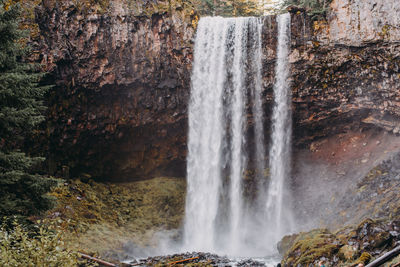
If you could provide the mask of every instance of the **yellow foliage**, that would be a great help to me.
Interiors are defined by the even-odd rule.
[[[372,257],[369,253],[365,252],[364,251],[356,262],[357,263],[368,264],[370,261]]]
[[[64,246],[64,235],[60,228],[53,225],[46,227],[42,225],[36,227],[37,233],[31,232],[27,230],[15,222],[12,229],[7,228],[3,225],[0,229],[0,266],[18,267],[23,266],[31,267],[38,266],[79,266],[87,261],[79,261],[79,256],[77,252],[67,250]],[[86,264],[85,266],[90,266]]]
[[[313,22],[313,28],[315,32],[322,32],[328,29],[326,28],[329,28],[327,22],[324,20],[317,20]]]
[[[390,33],[391,25],[390,25],[387,24],[383,26],[381,32],[377,34],[379,34],[381,38],[386,39],[384,38],[388,38],[390,37]]]

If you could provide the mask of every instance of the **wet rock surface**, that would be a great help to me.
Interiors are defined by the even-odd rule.
[[[196,252],[188,253],[151,257],[145,259],[137,260],[129,263],[127,266],[165,266],[173,264],[176,265],[182,264],[186,266],[213,266],[217,267],[228,266],[237,266],[241,267],[248,266],[265,266],[265,264],[261,262],[254,260],[249,259],[245,260],[242,260],[238,262],[234,262],[227,257],[219,256],[215,254],[207,253]]]

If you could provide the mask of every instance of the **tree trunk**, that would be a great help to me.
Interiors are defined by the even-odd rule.
[[[368,267],[375,267],[379,266],[388,261],[399,254],[400,254],[400,246],[399,246],[394,249],[386,253],[372,262],[365,266]]]
[[[83,258],[97,263],[101,265],[99,266],[116,267],[117,267],[117,265],[103,260],[99,259],[83,253],[79,252],[79,253],[81,256]]]

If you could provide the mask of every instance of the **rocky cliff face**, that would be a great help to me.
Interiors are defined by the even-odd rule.
[[[380,41],[391,41],[395,42],[399,40],[400,36],[400,19],[399,15],[400,11],[400,7],[397,0],[380,1],[378,0],[355,1],[349,0],[335,0],[331,5],[331,10],[328,15],[329,25],[329,29],[328,38],[331,43],[338,44],[343,44],[351,46],[361,46]]]
[[[82,171],[96,177],[111,178],[118,180],[148,177],[159,175],[184,175],[186,128],[186,112],[188,101],[192,48],[191,42],[194,31],[191,22],[194,17],[186,16],[184,11],[175,10],[172,15],[164,14],[155,14],[149,17],[133,15],[123,1],[112,1],[108,11],[102,15],[94,11],[82,10],[71,1],[64,1],[50,4],[45,1],[37,11],[37,18],[43,38],[43,56],[42,61],[53,76],[56,87],[49,97],[49,122],[48,126],[50,161],[50,167],[55,171],[63,166],[64,175],[78,175]]]
[[[50,141],[51,167],[55,170],[64,165],[64,171],[78,176],[80,172],[89,172],[92,176],[116,179],[133,179],[162,175],[185,176],[187,109],[189,97],[192,53],[192,41],[195,30],[192,25],[195,16],[178,9],[169,14],[155,14],[150,17],[133,16],[122,1],[112,1],[109,10],[102,14],[95,12],[83,12],[69,0],[55,5],[45,4],[36,12],[43,39],[43,61],[53,76],[56,86],[49,98],[50,103],[48,132]],[[352,130],[357,131],[378,127],[395,134],[400,132],[400,78],[399,74],[400,58],[399,8],[394,1],[358,1],[334,0],[326,23],[312,23],[304,13],[293,11],[291,29],[292,51],[290,57],[292,68],[294,142],[297,149],[307,149],[318,139]],[[264,37],[264,107],[267,117],[271,108],[276,52],[276,26],[275,16],[265,18]],[[265,129],[269,128],[268,118]]]
[[[313,44],[319,47],[305,46],[306,52],[299,52],[305,47],[295,48],[292,54],[295,58],[293,72],[295,81],[294,86],[294,99],[298,116],[297,125],[308,125],[305,135],[309,137],[313,137],[313,132],[318,133],[313,124],[327,122],[331,127],[324,128],[330,132],[334,126],[331,119],[339,119],[338,124],[347,123],[354,123],[375,124],[398,134],[399,129],[394,121],[398,121],[399,115],[399,78],[398,74],[400,45],[396,44],[372,44],[364,48],[320,46],[314,40]],[[343,121],[350,117],[356,116],[358,120]],[[320,134],[327,135],[326,131]],[[302,54],[297,58],[297,54]]]
[[[301,21],[299,15],[294,15],[292,22],[292,51],[290,57],[292,64],[292,81],[294,132],[294,160],[292,185],[295,193],[297,218],[305,218],[304,225],[311,219],[312,223],[333,227],[344,223],[357,222],[367,216],[379,216],[383,215],[361,213],[360,207],[366,204],[358,191],[362,182],[374,166],[385,160],[389,159],[399,150],[400,110],[400,78],[399,74],[400,60],[400,37],[397,32],[399,11],[397,8],[387,9],[393,2],[375,1],[356,1],[334,0],[327,22],[310,22],[306,19]],[[354,13],[364,16],[363,25],[357,24],[351,19]],[[372,194],[376,193],[368,190],[364,194]],[[382,25],[392,25],[387,28]],[[349,209],[344,213],[343,208]]]

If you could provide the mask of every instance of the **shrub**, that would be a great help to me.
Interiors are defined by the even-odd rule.
[[[69,251],[64,248],[63,235],[61,229],[54,226],[49,227],[43,226],[35,226],[34,231],[30,231],[26,228],[18,223],[14,223],[12,229],[3,224],[0,228],[0,266],[9,266],[11,267],[18,266],[78,266],[84,262],[79,260],[79,256],[78,253]]]
[[[304,8],[307,10],[307,14],[311,16],[312,20],[316,20],[325,19],[326,17],[326,13],[329,9],[329,4],[333,1],[331,0],[284,0],[283,3],[282,7],[285,8],[292,5]]]

